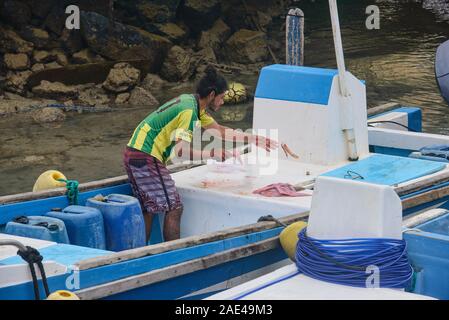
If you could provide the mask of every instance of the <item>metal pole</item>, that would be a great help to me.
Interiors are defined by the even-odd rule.
[[[336,0],[329,0],[329,4],[331,16],[333,33],[335,49],[337,63],[339,75],[340,90],[342,95],[346,97],[349,95],[346,84],[345,77],[346,70],[344,56],[340,27],[338,11]]]
[[[0,240],[0,246],[13,246],[17,247],[20,251],[26,252],[27,250],[27,248],[21,243],[19,241],[7,239],[3,240],[4,239]]]
[[[352,106],[346,80],[346,70],[340,26],[337,3],[336,0],[329,0],[329,4],[331,17],[334,42],[337,64],[338,68],[340,92],[343,98],[342,102],[341,111],[342,130],[346,139],[348,150],[348,159],[351,161],[357,161],[359,158],[357,147],[356,138],[354,130],[354,121],[352,113]]]
[[[286,20],[286,64],[300,66],[304,65],[304,14],[302,10],[298,8],[289,10]]]

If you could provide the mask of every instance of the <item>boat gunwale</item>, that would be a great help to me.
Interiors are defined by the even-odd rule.
[[[203,244],[216,241],[220,241],[244,235],[250,233],[265,231],[279,227],[279,223],[270,221],[265,221],[252,224],[230,228],[202,235],[197,235],[184,238],[177,240],[147,246],[119,252],[99,257],[92,258],[80,261],[74,265],[74,269],[81,271],[131,260],[175,250],[192,247]],[[278,219],[281,223],[290,224],[307,219],[309,215],[309,211],[306,212],[282,217]]]
[[[178,249],[186,248],[210,242],[222,240],[254,232],[258,232],[275,228],[279,226],[277,222],[258,222],[258,223],[231,228],[218,231],[199,236],[193,236],[177,240],[124,251],[100,257],[88,259],[79,262],[74,266],[79,270],[84,270],[91,269],[102,266],[121,262]],[[403,211],[428,202],[444,198],[449,196],[449,184],[447,186],[433,190],[428,191],[406,199],[402,199]],[[287,225],[307,219],[309,215],[309,211],[306,212],[287,216],[279,218],[279,221]],[[404,218],[405,221],[409,218]]]
[[[111,282],[91,287],[74,292],[82,300],[88,300],[99,299],[136,289],[173,278],[182,276],[217,266],[224,263],[233,261],[269,251],[279,247],[279,237],[274,237],[257,242],[240,247],[227,250],[203,257],[191,260],[178,264],[173,265],[163,268],[121,279]]]

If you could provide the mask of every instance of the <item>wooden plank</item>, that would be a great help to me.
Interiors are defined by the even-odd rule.
[[[443,171],[445,172],[440,172],[429,176],[413,183],[405,185],[400,187],[396,187],[395,190],[398,194],[400,196],[406,195],[423,189],[444,183],[449,181],[449,171]]]
[[[242,247],[229,250],[172,266],[119,280],[101,285],[81,290],[75,292],[80,299],[85,300],[99,299],[116,294],[146,286],[159,282],[198,271],[208,269],[215,266],[247,257],[268,251],[279,247],[279,238],[275,237],[269,239]]]
[[[403,209],[404,210],[412,208],[423,204],[441,199],[445,197],[449,196],[449,186],[446,186],[441,188],[429,191],[409,198],[405,199],[402,201]]]
[[[200,245],[206,243],[227,239],[251,233],[258,232],[275,228],[280,226],[275,222],[260,222],[254,224],[231,228],[200,236],[193,236],[177,240],[139,248],[123,251],[106,256],[87,259],[75,264],[75,268],[79,270],[85,270],[116,263],[144,257],[174,250]],[[288,225],[307,218],[310,213],[306,212],[304,213],[296,214],[277,219],[281,222]]]
[[[367,113],[368,117],[383,113],[397,109],[401,107],[401,105],[397,103],[391,102],[393,103],[389,103],[378,106],[373,108],[369,108],[367,111]]]

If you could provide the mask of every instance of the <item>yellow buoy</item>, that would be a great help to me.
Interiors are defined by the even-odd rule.
[[[47,298],[47,300],[80,300],[80,298],[75,294],[69,291],[63,290],[58,290],[58,291],[51,293]]]
[[[282,231],[280,235],[280,239],[281,245],[285,252],[292,261],[295,261],[296,248],[298,241],[298,235],[301,230],[307,226],[307,223],[301,221],[292,224],[287,227]]]
[[[247,100],[247,91],[244,85],[240,83],[232,82],[234,83],[230,83],[228,89],[225,94],[223,99],[226,104],[236,104],[244,102]]]
[[[34,186],[33,188],[33,192],[41,191],[45,190],[58,188],[66,186],[67,185],[63,182],[58,181],[58,179],[62,179],[67,180],[65,176],[60,172],[55,170],[50,170],[41,174],[36,181]]]

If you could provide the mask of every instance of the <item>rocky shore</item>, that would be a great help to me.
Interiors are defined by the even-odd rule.
[[[284,18],[289,2],[280,0],[128,0],[0,0],[0,117],[19,112],[34,112],[36,121],[59,121],[64,118],[63,112],[77,107],[89,111],[102,111],[111,107],[144,106],[156,107],[159,103],[153,94],[166,86],[174,86],[199,79],[207,64],[212,64],[231,78],[240,74],[256,74],[262,65],[273,62],[283,55],[281,43],[270,39],[270,32],[279,32],[274,23]],[[68,4],[80,6],[80,30],[70,30],[65,27],[67,16],[65,10]],[[56,110],[49,111],[49,106]]]
[[[423,3],[422,4],[423,8],[427,9],[435,13],[436,16],[438,20],[449,22],[449,0],[418,0]]]

